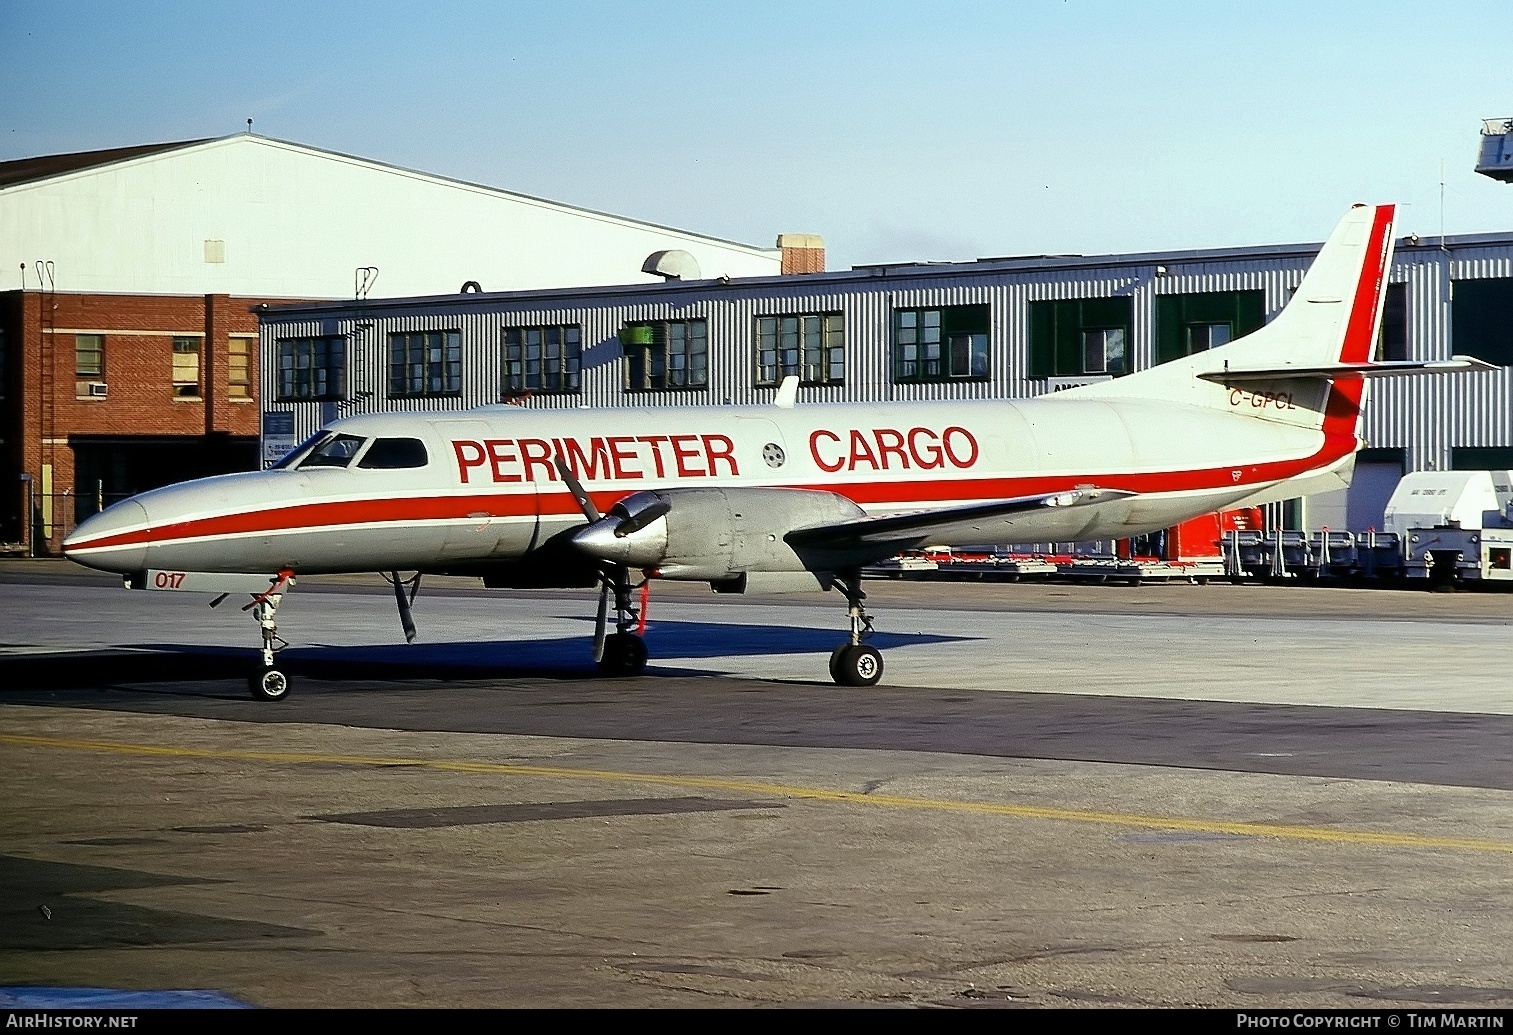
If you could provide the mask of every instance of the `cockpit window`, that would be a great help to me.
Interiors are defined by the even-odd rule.
[[[292,467],[309,452],[313,446],[331,436],[331,431],[322,430],[313,435],[292,450],[287,453],[273,465],[271,469],[287,469]]]
[[[376,469],[408,469],[425,467],[428,462],[428,455],[424,444],[421,440],[412,438],[380,438],[375,440],[358,464],[359,468]]]
[[[299,465],[300,470],[318,467],[334,467],[345,468],[350,464],[352,459],[361,448],[365,440],[357,436],[338,434],[315,447]]]

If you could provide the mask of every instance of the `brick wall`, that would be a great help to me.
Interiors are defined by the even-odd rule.
[[[259,419],[255,305],[283,300],[235,298],[227,295],[169,296],[44,293],[32,291],[0,295],[0,321],[6,322],[6,352],[14,389],[3,400],[10,428],[0,476],[16,486],[20,472],[32,473],[39,493],[42,465],[51,465],[53,493],[75,490],[74,455],[68,441],[75,436],[136,438],[147,437],[201,439],[208,435],[253,438],[259,434]],[[200,395],[193,398],[178,398],[173,385],[173,340],[185,336],[199,342]],[[247,398],[233,398],[228,390],[230,342],[234,336],[249,341],[251,389]],[[104,376],[76,376],[76,335],[97,334],[104,336]],[[24,532],[21,497],[0,496],[0,530]],[[90,396],[86,385],[93,380],[107,385],[105,397]]]

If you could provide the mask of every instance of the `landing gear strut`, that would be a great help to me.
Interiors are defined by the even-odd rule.
[[[634,602],[634,587],[630,584],[628,568],[622,565],[609,566],[601,575],[602,588],[596,625],[595,660],[602,674],[614,676],[635,676],[644,672],[649,652],[638,630],[644,627],[642,610]],[[608,598],[613,593],[615,612],[615,633],[606,635]],[[643,582],[643,609],[645,605],[645,589],[649,586]]]
[[[851,573],[841,578],[832,579],[831,585],[843,593],[847,599],[851,630],[849,639],[832,652],[829,665],[830,675],[837,684],[848,686],[873,686],[880,680],[883,670],[883,660],[879,651],[863,642],[873,631],[873,620],[864,607],[865,593],[861,590],[859,573]]]
[[[262,638],[261,667],[249,675],[248,683],[252,696],[257,700],[276,701],[284,699],[289,693],[291,682],[287,673],[275,663],[275,653],[288,645],[277,633],[276,615],[284,590],[291,580],[291,573],[284,571],[266,592],[255,597],[243,610],[251,610],[260,627]]]

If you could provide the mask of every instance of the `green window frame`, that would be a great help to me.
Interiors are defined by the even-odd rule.
[[[991,373],[990,306],[986,304],[941,307],[894,309],[892,323],[894,379],[896,383],[931,383],[988,380]]]
[[[703,319],[675,321],[647,321],[625,324],[620,336],[625,359],[625,389],[630,392],[667,390],[682,391],[706,390],[708,386],[708,343],[707,322]]]
[[[346,339],[340,336],[325,336],[285,339],[277,342],[278,368],[277,401],[332,401],[344,399],[346,390]]]
[[[756,320],[757,362],[756,385],[773,387],[789,376],[798,376],[802,385],[838,385],[844,382],[845,357],[844,353],[845,319],[841,312],[828,313],[760,316]]]
[[[1264,293],[1260,290],[1159,295],[1156,299],[1156,364],[1164,363],[1209,349],[1251,333],[1264,325]]]
[[[1122,297],[1031,301],[1029,305],[1030,327],[1030,364],[1028,376],[1032,379],[1094,375],[1122,376],[1132,370],[1131,345],[1132,341],[1133,299],[1127,296]]]
[[[390,397],[449,397],[461,394],[461,334],[456,330],[395,333],[389,336],[390,354]]]
[[[577,394],[581,392],[581,350],[582,334],[580,325],[544,325],[504,329],[504,379],[506,393]]]

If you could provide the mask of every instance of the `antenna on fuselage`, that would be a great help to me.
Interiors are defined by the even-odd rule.
[[[782,380],[773,401],[773,405],[779,408],[792,408],[796,405],[799,380],[798,375],[787,375]]]

